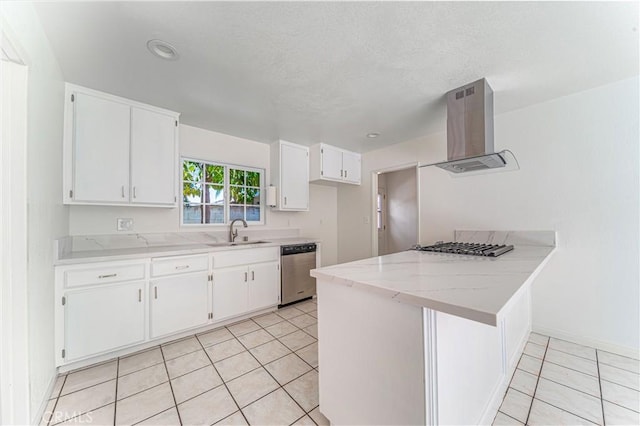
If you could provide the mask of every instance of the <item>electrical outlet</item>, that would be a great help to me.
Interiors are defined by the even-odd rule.
[[[134,222],[132,218],[118,218],[117,221],[117,231],[131,231],[133,228],[133,222]]]
[[[363,223],[366,224],[370,224],[370,217],[368,216],[364,216],[363,219]]]

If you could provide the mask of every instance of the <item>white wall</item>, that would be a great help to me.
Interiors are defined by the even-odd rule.
[[[445,172],[435,168],[420,169],[421,243],[452,238],[454,229],[507,230],[557,230],[559,248],[533,285],[534,329],[604,348],[638,351],[640,344],[639,209],[639,78],[632,78],[495,117],[495,150],[510,148],[516,155],[522,170],[469,177],[452,178]],[[418,160],[425,164],[446,158],[446,136],[442,133],[365,154],[363,158],[363,183],[361,187],[340,187],[338,197],[339,262],[371,256],[371,225],[366,223],[371,214],[371,171]],[[500,102],[500,94],[496,92],[496,103]]]
[[[28,292],[28,321],[30,412],[32,418],[37,415],[55,375],[53,329],[54,288],[53,267],[53,240],[68,234],[68,209],[62,205],[62,135],[64,90],[62,73],[41,27],[38,17],[31,5],[17,2],[5,2],[2,6],[2,19],[9,28],[13,43],[28,68],[27,129],[27,216],[28,236],[27,244],[28,258],[27,264]]]
[[[387,249],[388,253],[393,253],[406,250],[410,247],[418,242],[418,222],[417,177],[415,168],[406,169],[385,173],[386,180],[387,202]]]
[[[134,233],[203,231],[227,229],[225,226],[180,227],[179,208],[174,209],[90,206],[71,206],[69,219],[70,235],[95,235],[116,233],[116,218],[134,218]],[[310,184],[310,212],[278,212],[266,207],[266,222],[264,226],[255,226],[255,228],[269,229],[298,228],[302,236],[318,238],[322,241],[322,265],[329,265],[337,262],[337,191],[335,187]],[[266,185],[270,185],[270,166],[269,145],[181,124],[179,128],[180,152],[182,156],[266,169]]]

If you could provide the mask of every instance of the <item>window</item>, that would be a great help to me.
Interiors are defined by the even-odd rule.
[[[183,159],[183,192],[182,225],[197,224],[225,224],[235,219],[243,219],[250,223],[263,223],[264,214],[263,210],[262,193],[264,170],[217,163],[211,163],[199,160]]]

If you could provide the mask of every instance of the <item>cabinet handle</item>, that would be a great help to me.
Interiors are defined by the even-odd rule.
[[[99,279],[115,277],[117,276],[117,273],[113,273],[111,274],[99,275],[98,277]]]
[[[136,188],[134,185],[133,190],[133,198],[136,198]]]
[[[285,195],[284,200],[284,205],[287,205],[287,198]]]
[[[342,169],[341,170],[341,178],[344,177],[343,174],[344,173]]]
[[[139,302],[141,302],[141,300],[142,290],[140,289],[139,288],[138,295]]]
[[[154,290],[154,298],[157,299],[158,297],[157,285],[156,287],[155,285]]]
[[[187,269],[191,266],[189,265],[180,265],[175,267],[176,270],[182,270]]]
[[[248,274],[246,271],[244,274],[244,281],[247,282],[248,280]]]
[[[347,170],[345,169],[344,173],[344,177],[347,178]]]
[[[252,281],[256,280],[255,279],[255,271],[251,271],[252,273]]]
[[[121,195],[123,199],[125,196],[125,190],[124,186],[121,186]]]

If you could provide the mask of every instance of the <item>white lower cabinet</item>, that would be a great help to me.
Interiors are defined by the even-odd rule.
[[[279,304],[280,292],[280,285],[279,262],[271,262],[251,266],[249,269],[249,287],[248,291],[249,295],[249,310],[255,310]]]
[[[214,321],[221,320],[240,315],[248,310],[248,268],[245,266],[236,267],[222,268],[213,272],[213,317]]]
[[[143,280],[136,282],[97,286],[80,290],[73,290],[66,292],[64,303],[64,361],[71,361],[84,358],[89,356],[143,342],[145,338],[145,316],[144,289],[146,284]]]
[[[55,325],[56,365],[74,367],[80,364],[88,364],[97,357],[107,358],[112,352],[176,335],[208,325],[230,320],[257,311],[278,306],[280,294],[279,246],[225,251],[184,256],[172,256],[124,261],[102,262],[60,266],[55,267],[56,285]]]
[[[215,321],[222,320],[260,309],[278,305],[280,293],[279,261],[267,263],[217,269],[213,273],[213,317]]]
[[[150,280],[150,338],[156,338],[200,326],[205,325],[209,322],[208,289],[208,273],[199,273],[183,274],[175,276]]]

